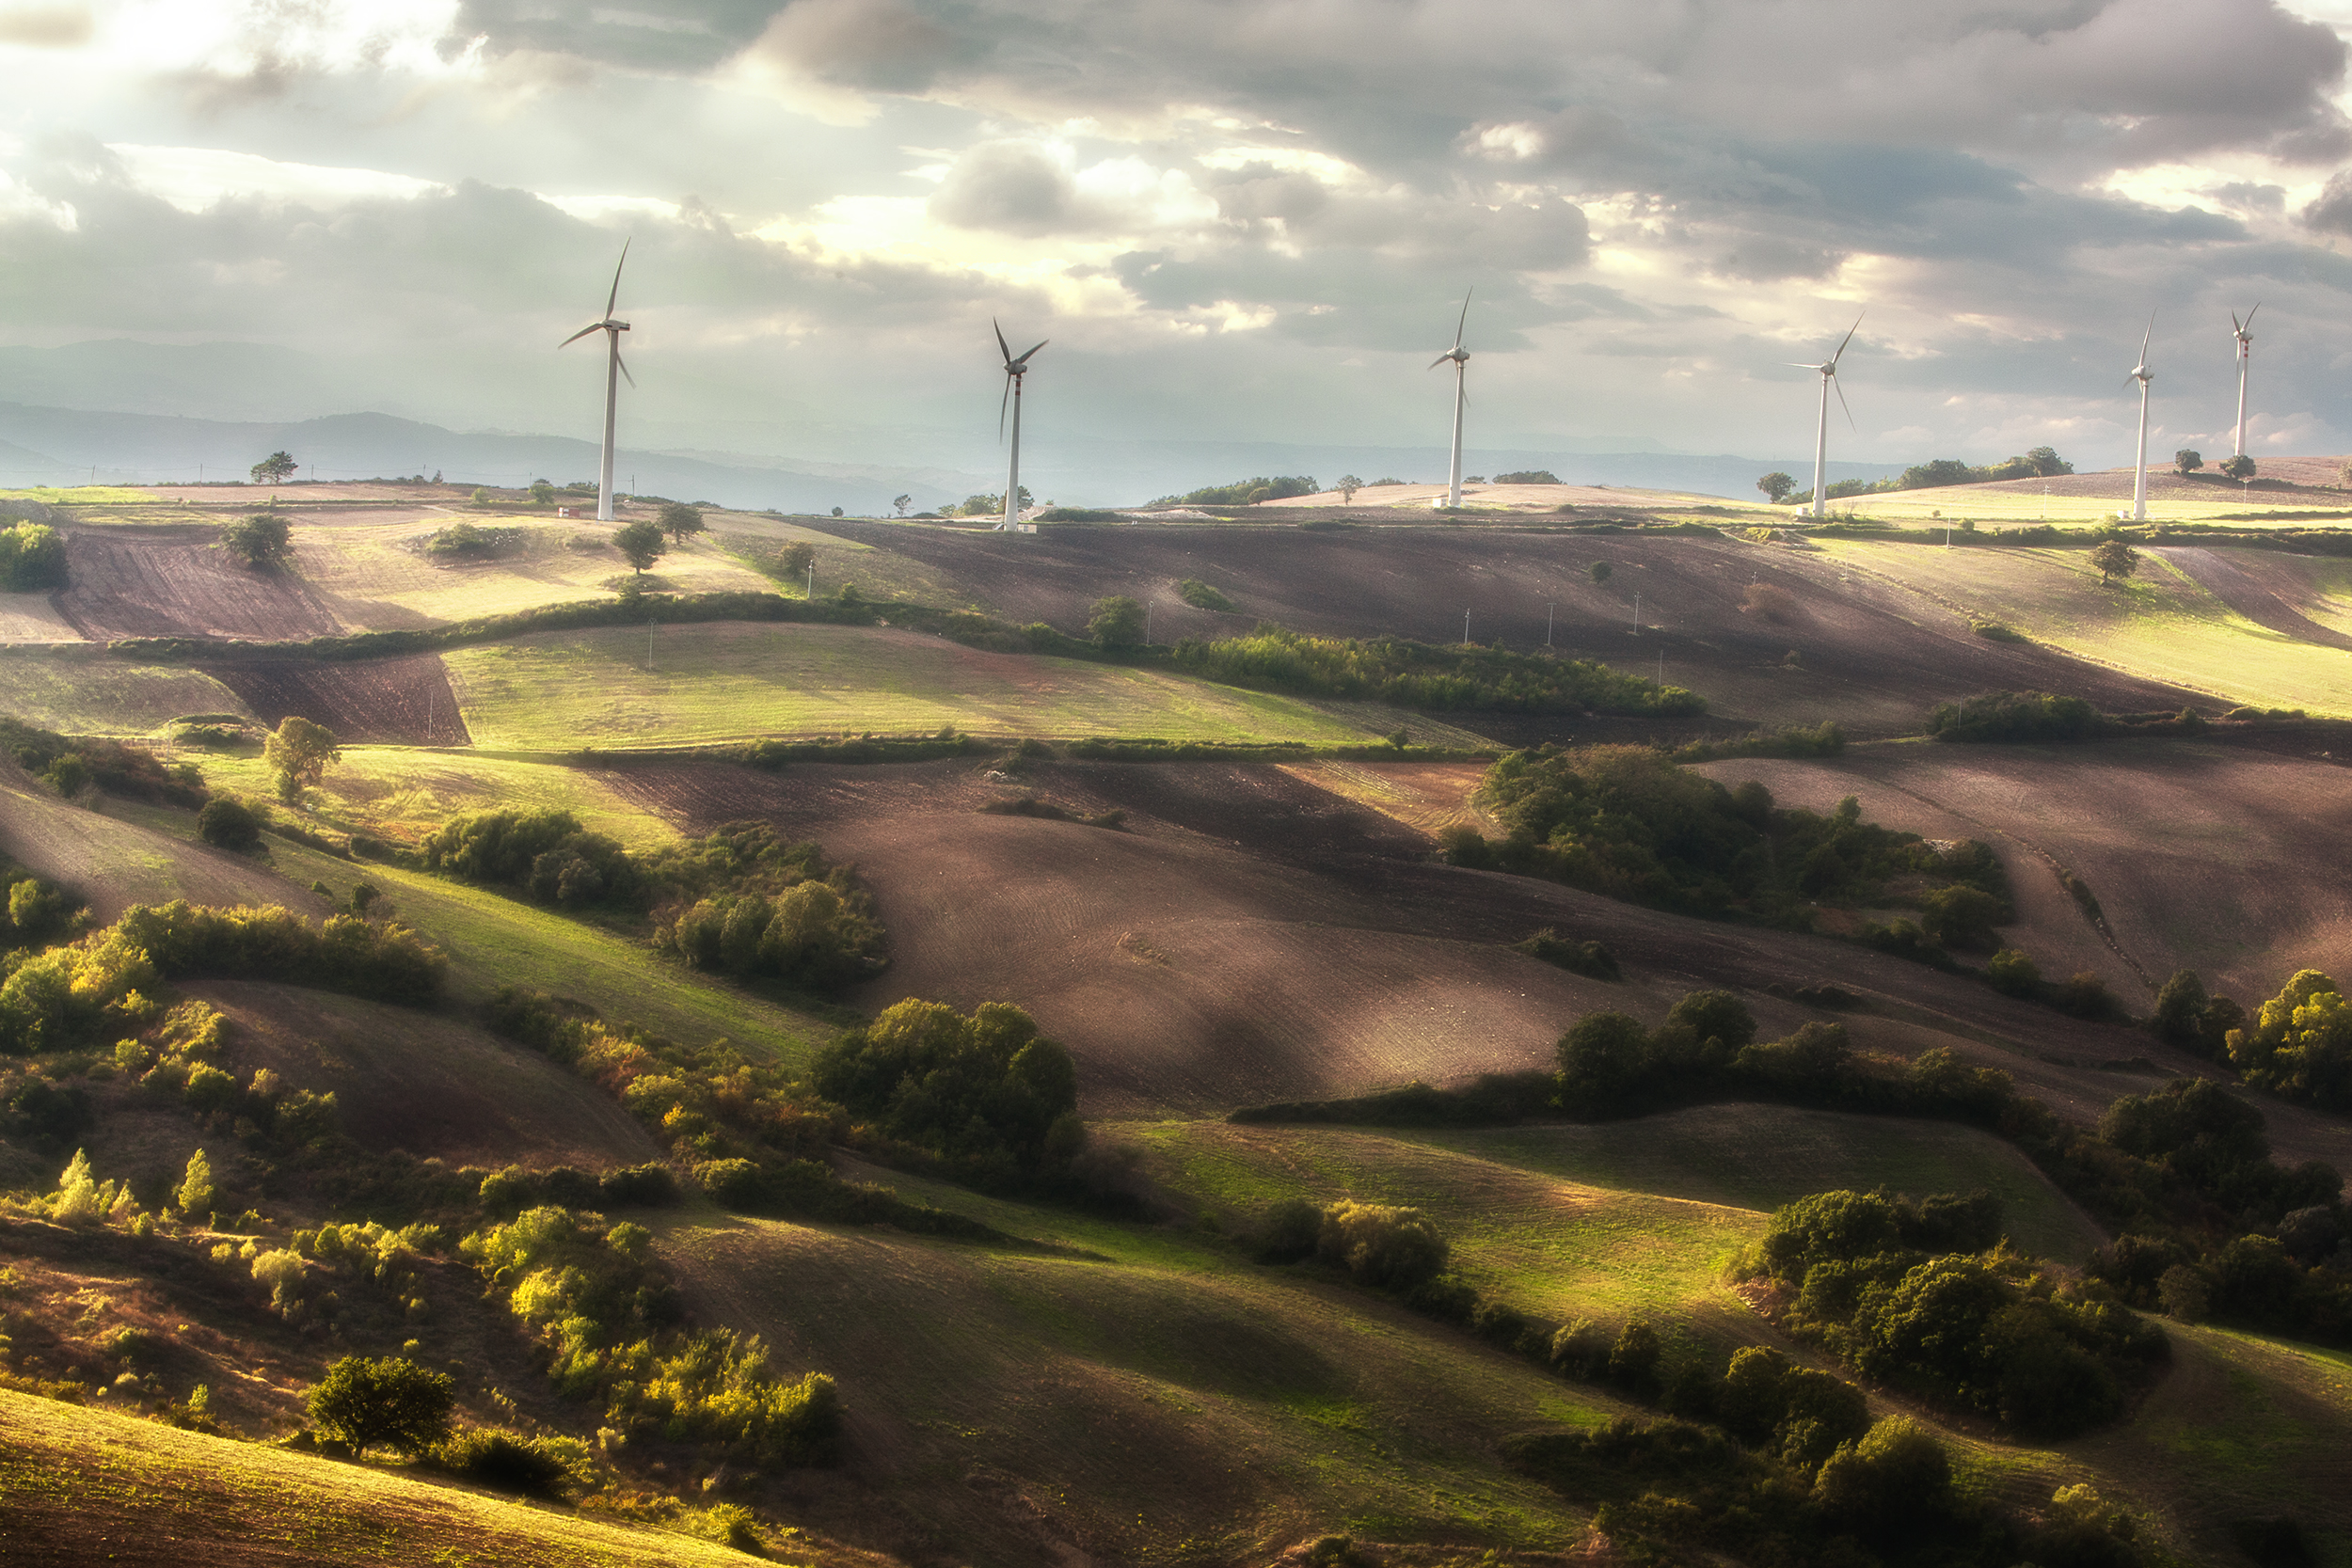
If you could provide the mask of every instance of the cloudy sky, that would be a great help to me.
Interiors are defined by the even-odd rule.
[[[2153,309],[2160,448],[2226,449],[2234,391],[2229,314],[2257,302],[2254,452],[2352,451],[2352,124],[2346,115],[2342,0],[0,0],[0,346],[46,349],[99,339],[282,348],[283,375],[173,396],[173,412],[290,417],[373,407],[450,425],[593,435],[601,388],[592,344],[553,346],[597,313],[625,236],[630,434],[649,444],[918,464],[927,441],[993,442],[998,389],[990,317],[1022,346],[1050,337],[1029,387],[1038,437],[1435,444],[1450,412],[1439,354],[1468,289],[1474,445],[1794,455],[1811,446],[1814,358],[1867,310],[1844,376],[1856,427],[1833,438],[1840,457],[1991,459],[2045,442],[2090,466],[2129,461],[2128,371]]]

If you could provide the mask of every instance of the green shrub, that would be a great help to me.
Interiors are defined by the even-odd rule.
[[[1513,946],[1514,950],[1575,974],[1606,981],[1615,981],[1622,978],[1620,966],[1613,951],[1597,940],[1580,942],[1562,937],[1554,927],[1544,927]]]
[[[436,1444],[430,1456],[433,1466],[500,1492],[553,1498],[562,1497],[574,1477],[561,1447],[547,1439],[496,1429],[471,1428]]]
[[[1222,612],[1234,612],[1238,608],[1229,596],[1212,585],[1199,578],[1188,578],[1178,581],[1177,588],[1178,595],[1186,603],[1202,610]]]
[[[1365,1204],[1346,1199],[1325,1208],[1317,1246],[1320,1257],[1345,1269],[1361,1283],[1407,1289],[1435,1277],[1443,1269],[1451,1247],[1431,1221],[1419,1209]]]
[[[386,1445],[412,1457],[430,1449],[449,1434],[454,1386],[447,1375],[423,1369],[404,1358],[346,1355],[334,1362],[307,1396],[307,1407],[313,1426],[326,1437],[348,1445],[356,1454]]]
[[[261,841],[261,818],[252,809],[240,801],[227,797],[216,797],[206,804],[199,814],[198,828],[199,835],[206,843],[221,847],[241,851],[255,848]]]

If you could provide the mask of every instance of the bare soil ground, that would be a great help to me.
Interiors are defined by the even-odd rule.
[[[218,545],[216,529],[196,527],[146,530],[135,533],[113,529],[72,528],[66,533],[71,587],[55,597],[59,610],[75,629],[91,640],[166,636],[205,636],[254,641],[286,641],[344,630],[326,603],[296,575],[256,572],[239,563]]]
[[[1846,793],[1859,796],[1866,817],[1935,837],[1975,836],[2004,849],[2022,919],[2007,935],[2053,974],[2093,968],[2137,1008],[2173,970],[2190,968],[2247,1004],[2274,993],[2297,968],[2352,975],[2352,871],[2331,848],[2352,832],[2352,774],[2339,762],[2179,741],[2125,740],[2064,747],[1931,746],[1869,747],[1817,763],[1752,759],[1707,765],[1702,770],[1726,782],[1756,777],[1784,803],[1825,811]],[[2057,881],[2055,866],[2071,868],[2099,897],[2112,943],[2090,923]]]
[[[2261,550],[2169,546],[2152,552],[2178,567],[2232,610],[2265,627],[2297,641],[2352,651],[2352,636],[2313,619],[2310,611],[2327,602],[2304,568],[2306,559]]]
[[[442,660],[437,654],[350,663],[318,663],[292,660],[224,664],[204,669],[237,695],[263,725],[274,728],[287,716],[298,716],[325,725],[345,743],[445,746],[469,746],[470,738]]]
[[[134,903],[161,904],[176,898],[209,904],[282,904],[314,917],[326,911],[325,902],[284,882],[260,859],[211,847],[106,815],[113,801],[97,809],[65,801],[10,764],[0,762],[0,851],[80,896],[99,922],[110,922]]]
[[[966,763],[901,768],[797,767],[776,776],[720,764],[615,769],[610,784],[691,831],[742,817],[763,817],[859,865],[893,934],[894,968],[852,999],[870,1011],[910,995],[957,1003],[1015,999],[1078,1054],[1087,1115],[1216,1114],[1241,1103],[1359,1093],[1383,1085],[1548,1065],[1557,1037],[1583,1012],[1615,1008],[1656,1022],[1687,990],[1723,987],[1743,994],[1770,1037],[1823,1015],[1765,994],[1765,988],[1835,981],[1866,996],[1866,1010],[1842,1016],[1858,1046],[1910,1056],[1938,1044],[2006,1071],[2065,1115],[2092,1121],[2115,1097],[2211,1068],[2130,1026],[2086,1023],[1952,975],[1820,937],[1688,920],[1531,879],[1437,864],[1422,833],[1267,766],[1056,764],[999,784]],[[1620,985],[1586,980],[1502,949],[1545,926],[1612,946],[1628,973]],[[2352,1159],[2352,1124],[2262,1101],[2276,1144],[2293,1158]],[[1125,810],[1127,832],[976,812],[987,799],[1031,792],[1078,811]],[[1996,839],[2022,888],[2037,874],[2011,844]]]
[[[501,1040],[474,1024],[440,1013],[373,1005],[325,992],[277,985],[216,982],[181,988],[220,1008],[236,1025],[226,1058],[241,1080],[266,1066],[290,1085],[338,1094],[343,1130],[373,1151],[403,1150],[454,1165],[572,1164],[594,1170],[660,1160],[663,1152],[612,1098],[537,1053]]]
[[[1837,719],[1858,733],[1913,733],[1933,704],[1994,688],[2076,692],[2113,711],[2182,705],[2195,695],[2076,660],[2046,647],[1994,642],[1974,635],[1964,616],[1816,553],[1723,538],[1564,535],[1446,527],[1326,532],[1237,527],[1060,528],[1028,536],[826,519],[826,531],[911,556],[944,573],[992,611],[1015,622],[1041,620],[1081,633],[1092,600],[1120,593],[1151,602],[1154,641],[1234,634],[1263,618],[1324,636],[1401,635],[1441,643],[1460,640],[1467,608],[1473,640],[1526,651],[1546,645],[1548,604],[1555,649],[1656,677],[1699,691],[1721,720],[1778,724]],[[1517,742],[1634,726],[1671,735],[1682,726],[1462,713],[1448,720]],[[1232,614],[1197,610],[1176,595],[1183,578],[1206,579],[1238,604]],[[1788,596],[1778,621],[1741,609],[1754,583],[1776,585]],[[1607,583],[1594,584],[1587,568],[1603,560],[1613,567]]]

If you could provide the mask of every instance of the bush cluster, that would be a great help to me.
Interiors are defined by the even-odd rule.
[[[2169,1353],[2161,1330],[2099,1293],[2054,1279],[2000,1242],[1998,1203],[1987,1194],[1911,1201],[1879,1193],[1838,1191],[1811,1196],[1776,1211],[1764,1236],[1734,1267],[1738,1275],[1772,1279],[1792,1293],[1786,1323],[1798,1337],[1821,1343],[1867,1376],[1950,1409],[1994,1418],[2013,1430],[2043,1437],[2064,1437],[2111,1420],[2122,1411],[2125,1390]]]
[[[38,592],[69,586],[66,548],[60,535],[52,528],[37,522],[21,522],[0,529],[0,592]]]
[[[650,1235],[642,1227],[545,1205],[468,1237],[461,1248],[507,1296],[511,1310],[543,1335],[551,1349],[550,1377],[567,1398],[602,1398],[606,1422],[627,1432],[675,1441],[714,1443],[761,1465],[833,1464],[840,1458],[840,1407],[834,1381],[818,1371],[785,1382],[769,1370],[770,1353],[758,1339],[723,1329],[695,1331],[676,1327],[682,1315],[675,1288],[652,1254]]]
[[[1678,767],[1663,753],[1646,747],[1610,745],[1512,752],[1487,771],[1481,796],[1506,832],[1492,842],[1468,827],[1446,830],[1440,841],[1454,863],[1491,866],[1560,881],[1613,897],[1708,917],[1740,916],[1809,927],[1811,904],[1879,902],[1897,880],[1931,889],[1918,923],[1899,919],[1878,937],[1879,943],[1924,957],[1942,942],[1978,942],[2010,916],[2004,871],[1991,850],[1972,840],[1940,850],[1918,837],[1863,821],[1856,798],[1847,797],[1831,816],[1776,806],[1769,790],[1752,780],[1733,789]]]
[[[87,1045],[113,1022],[152,1006],[139,993],[153,991],[163,980],[196,976],[261,979],[312,986],[373,999],[416,1004],[434,998],[446,965],[440,954],[397,925],[377,926],[357,916],[331,916],[316,927],[279,907],[222,909],[177,902],[161,907],[135,906],[112,926],[92,932],[72,945],[14,950],[0,958],[0,1054],[40,1054]]]
[[[1050,1180],[1064,1172],[1085,1146],[1085,1129],[1078,1117],[1075,1064],[1066,1049],[1041,1037],[1028,1014],[1006,1003],[984,1004],[967,1016],[943,1005],[908,999],[819,1053],[810,1075],[818,1091],[883,1140],[914,1146],[940,1157],[962,1180],[1003,1191]]]
[[[1438,711],[1488,710],[1543,713],[1601,713],[1678,718],[1705,713],[1706,702],[1692,692],[1616,672],[1597,661],[1564,659],[1491,648],[1441,647],[1397,638],[1363,640],[1315,637],[1263,622],[1248,634],[1212,641],[1186,638],[1174,645],[1169,661],[1188,673],[1225,684],[1320,697],[1383,702],[1395,706]]]

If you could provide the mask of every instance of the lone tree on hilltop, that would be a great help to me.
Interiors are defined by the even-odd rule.
[[[1353,495],[1359,489],[1364,487],[1364,482],[1359,477],[1350,473],[1343,475],[1336,483],[1334,488],[1342,495],[1343,502],[1352,503]]]
[[[1118,595],[1096,600],[1092,606],[1088,626],[1089,633],[1099,644],[1107,648],[1130,648],[1142,644],[1146,630],[1146,618],[1143,606],[1132,597]]]
[[[2090,554],[2090,562],[2100,570],[2104,585],[2118,578],[2128,578],[2135,574],[2141,559],[2139,554],[2121,539],[2109,539],[2093,547]]]
[[[278,772],[279,794],[291,801],[298,800],[302,789],[318,785],[327,766],[341,760],[340,747],[334,735],[327,728],[297,716],[288,716],[264,740],[264,762]]]
[[[289,452],[281,450],[274,452],[252,467],[249,471],[253,483],[276,484],[287,482],[298,471],[298,463]]]
[[[702,513],[691,504],[668,500],[660,507],[657,520],[659,528],[670,536],[674,546],[681,546],[688,535],[700,533],[707,531]]]
[[[2175,452],[2174,459],[2177,472],[2185,476],[2192,474],[2205,466],[2201,453],[2193,449],[2180,449]]]
[[[2238,454],[2220,466],[2220,471],[2233,480],[2241,481],[2251,479],[2256,474],[2257,465],[2249,455]]]
[[[662,528],[654,520],[639,518],[614,531],[612,541],[624,558],[640,576],[668,550]]]
[[[1756,487],[1767,496],[1769,500],[1774,504],[1781,504],[1796,487],[1796,483],[1792,476],[1783,471],[1773,471],[1758,478]]]
[[[454,1386],[447,1374],[432,1371],[404,1358],[348,1355],[335,1362],[308,1396],[308,1411],[319,1433],[349,1445],[356,1454],[388,1445],[409,1456],[421,1453],[448,1436],[454,1400]]]
[[[259,570],[276,570],[291,558],[290,524],[285,517],[265,511],[225,525],[221,537],[223,545],[248,567]]]

